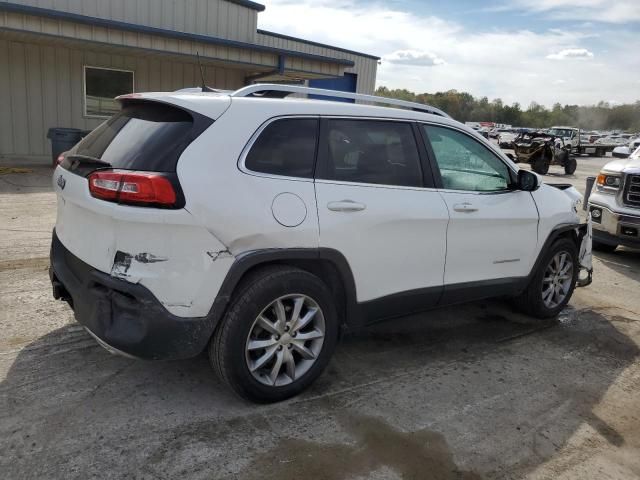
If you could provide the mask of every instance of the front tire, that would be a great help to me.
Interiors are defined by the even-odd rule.
[[[575,243],[571,240],[566,238],[561,238],[553,243],[544,256],[528,287],[516,300],[516,304],[523,313],[538,318],[548,318],[557,316],[569,301],[575,288],[579,272],[578,253]]]
[[[564,170],[565,170],[565,174],[570,175],[574,174],[577,168],[577,161],[574,156],[573,158],[568,154],[567,153],[567,158],[565,159]]]
[[[536,173],[540,174],[541,175],[545,175],[548,173],[550,164],[544,156],[539,156],[532,164],[532,170]]]
[[[308,387],[322,372],[328,363],[333,352],[338,338],[339,323],[332,295],[324,283],[317,277],[305,271],[289,267],[271,267],[253,275],[241,288],[229,307],[210,344],[209,355],[212,366],[218,374],[238,395],[255,402],[266,403],[281,401],[296,395]]]

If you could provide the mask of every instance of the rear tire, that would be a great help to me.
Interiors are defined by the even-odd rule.
[[[567,153],[567,158],[565,159],[565,163],[564,167],[565,171],[565,174],[570,175],[574,174],[577,168],[577,161],[574,156],[573,158],[568,154]]]
[[[255,402],[266,403],[281,401],[296,395],[308,387],[322,372],[331,358],[338,338],[339,322],[331,292],[319,278],[303,270],[284,266],[265,268],[252,276],[242,286],[233,299],[209,346],[209,356],[212,366],[220,378],[242,397]],[[310,319],[301,326],[309,314]]]
[[[571,239],[561,238],[554,242],[544,255],[539,266],[526,290],[516,299],[515,304],[519,310],[528,315],[542,319],[557,316],[569,301],[574,291],[579,272],[578,255],[577,247]]]
[[[593,250],[596,250],[602,252],[608,253],[612,253],[616,250],[618,245],[614,245],[600,242],[594,239],[593,241],[592,239],[592,246]]]

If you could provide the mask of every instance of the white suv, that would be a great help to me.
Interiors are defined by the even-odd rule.
[[[517,305],[534,317],[553,317],[568,303],[581,270],[591,268],[589,224],[580,224],[577,209],[579,194],[572,188],[539,184],[537,175],[520,169],[479,134],[429,106],[382,98],[282,85],[253,85],[234,92],[200,93],[187,92],[134,94],[121,97],[122,110],[91,133],[61,159],[52,179],[58,198],[57,221],[52,241],[50,274],[55,297],[69,301],[79,322],[108,350],[144,359],[192,358],[207,348],[213,367],[238,394],[256,401],[277,401],[294,395],[308,386],[326,367],[342,330],[443,305],[498,296],[517,297]],[[404,107],[398,108],[284,97],[291,93],[341,97]]]

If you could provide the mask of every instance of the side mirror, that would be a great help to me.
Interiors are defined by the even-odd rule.
[[[621,146],[614,148],[611,155],[617,158],[626,158],[630,156],[632,152],[630,148],[626,146]]]
[[[517,182],[517,189],[524,191],[535,191],[539,186],[538,177],[533,173],[529,171],[522,169],[518,171]]]

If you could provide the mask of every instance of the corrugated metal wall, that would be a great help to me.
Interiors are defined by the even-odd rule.
[[[354,67],[345,69],[345,72],[355,73],[358,75],[357,92],[365,94],[373,94],[375,87],[375,83],[377,71],[377,60],[375,59],[315,45],[260,33],[257,33],[256,39],[256,43],[263,45],[306,53],[350,60],[355,63]]]
[[[156,34],[129,32],[115,28],[95,27],[91,25],[78,24],[70,20],[53,19],[34,15],[25,15],[17,13],[0,13],[0,27],[6,27],[15,32],[29,32],[35,34],[53,36],[52,41],[63,40],[73,40],[85,42],[98,42],[106,46],[111,45],[121,47],[142,48],[164,53],[172,53],[184,55],[194,55],[199,51],[204,58],[217,59],[236,63],[240,66],[250,64],[262,67],[276,68],[278,61],[278,56],[274,53],[232,47],[172,38]],[[141,56],[148,53],[140,52]],[[333,65],[335,71],[338,65]],[[92,48],[90,44],[86,48]]]
[[[26,14],[0,12],[0,35],[6,29],[0,37],[0,156],[42,158],[51,154],[46,132],[51,127],[95,128],[102,120],[84,117],[83,92],[83,65],[134,70],[136,91],[171,90],[199,84],[197,67],[191,56],[197,51],[211,62],[227,63],[228,67],[206,67],[207,84],[216,88],[233,89],[244,86],[246,75],[275,68],[279,59],[276,53],[175,39],[147,33],[137,33]],[[222,0],[12,0],[16,3],[174,30],[199,33],[300,52],[354,61],[355,66],[345,71],[358,74],[357,91],[361,93],[374,92],[377,60],[329,48],[263,34],[257,32],[257,11]],[[286,68],[332,76],[340,75],[345,70],[342,65],[315,59],[287,57]]]
[[[222,0],[0,0],[32,6],[80,14],[84,15],[185,32],[203,34],[247,42],[255,42],[258,11]]]
[[[134,70],[136,91],[169,91],[200,84],[200,75],[196,64],[154,57],[117,55],[59,46],[48,46],[0,39],[0,155],[35,158],[50,155],[50,145],[46,135],[48,128],[56,126],[89,129],[95,128],[103,120],[83,117],[83,65]],[[234,69],[205,67],[205,75],[208,84],[217,88],[235,89],[244,85],[244,71]]]

